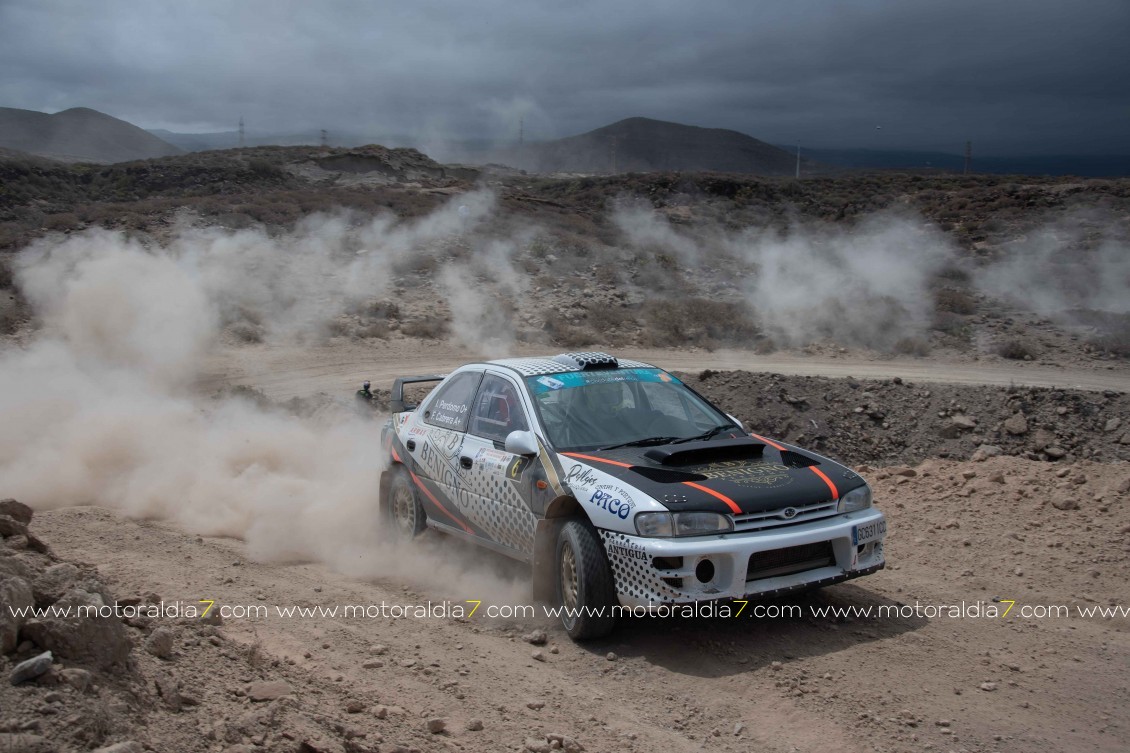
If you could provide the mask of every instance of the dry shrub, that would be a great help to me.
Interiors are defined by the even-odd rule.
[[[369,318],[384,320],[393,319],[399,319],[401,315],[399,306],[396,302],[385,300],[371,302],[364,306],[359,313]]]
[[[944,288],[935,292],[935,311],[964,315],[976,314],[977,304],[973,296],[966,292],[949,288]]]
[[[566,347],[586,347],[592,345],[595,339],[591,330],[572,325],[557,317],[550,317],[545,322],[544,329],[553,344]]]
[[[255,344],[263,342],[264,333],[261,326],[247,321],[242,321],[234,324],[228,328],[229,333],[238,340],[244,343]]]
[[[893,347],[893,353],[900,355],[906,355],[923,357],[929,355],[931,349],[929,343],[923,338],[910,337],[903,338],[896,342]]]
[[[968,342],[972,340],[973,329],[962,315],[944,311],[936,311],[933,318],[931,328],[946,335]]]
[[[749,311],[743,303],[719,301],[701,298],[649,300],[642,308],[642,316],[646,329],[646,338],[652,346],[671,346],[685,344],[698,344],[707,347],[718,345],[750,345],[759,338],[760,332]]]
[[[366,339],[388,339],[390,332],[390,328],[386,322],[382,321],[375,321],[367,325],[358,328],[355,333],[358,337]]]
[[[998,343],[995,349],[997,354],[1004,358],[1012,360],[1029,360],[1033,359],[1039,355],[1039,351],[1037,347],[1029,341],[1018,338],[1011,338]]]
[[[405,336],[423,339],[439,340],[447,337],[449,329],[449,320],[443,317],[435,316],[429,316],[407,322],[402,325],[401,331]]]

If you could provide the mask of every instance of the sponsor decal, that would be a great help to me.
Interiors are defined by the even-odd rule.
[[[461,427],[465,422],[466,415],[471,407],[467,404],[450,402],[441,398],[430,412],[429,420],[437,424],[454,427]]]
[[[460,446],[462,441],[462,434],[445,430],[434,430],[428,433],[428,437],[435,446],[438,451],[449,458],[453,457],[456,453]]]
[[[565,383],[560,380],[550,376],[544,376],[537,379],[537,382],[545,386],[551,390],[557,390],[564,387]]]
[[[789,468],[783,464],[765,463],[749,463],[745,461],[720,461],[697,470],[697,472],[713,480],[724,481],[742,486],[753,487],[779,487],[791,483],[792,479]]]
[[[512,480],[519,480],[528,463],[528,458],[521,456],[514,456],[512,461],[508,465],[506,472],[507,477]]]
[[[616,556],[624,558],[645,561],[648,559],[648,555],[643,546],[635,541],[628,540],[628,541],[616,541],[605,544],[610,555]]]
[[[572,486],[577,486],[582,488],[594,485],[599,481],[591,469],[580,464],[573,464],[567,472],[566,479],[566,483]]]
[[[409,435],[424,436],[428,435],[428,428],[421,426],[411,426],[408,431]]]
[[[601,371],[567,372],[557,374],[552,377],[530,377],[527,383],[535,394],[543,393],[552,390],[579,387],[587,385],[622,382],[662,382],[676,384],[680,383],[678,379],[658,369],[621,369]]]
[[[615,490],[611,487],[606,486],[595,489],[589,499],[590,503],[622,519],[626,519],[635,505],[630,499],[625,500],[621,490]]]
[[[632,507],[634,507],[634,503],[628,491],[620,487],[609,484],[597,486],[598,490],[603,490],[617,496],[627,504]]]
[[[407,422],[411,417],[411,413],[406,412],[397,414],[396,418],[397,424],[401,426]]]
[[[500,475],[505,474],[512,457],[509,453],[489,448],[481,448],[476,454],[474,460],[477,467],[483,467],[488,470]]]

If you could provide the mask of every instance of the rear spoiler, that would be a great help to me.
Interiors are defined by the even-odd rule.
[[[409,405],[405,404],[403,390],[405,384],[432,382],[437,382],[445,379],[447,375],[425,375],[421,376],[415,376],[403,377],[395,379],[393,383],[389,404],[390,412],[397,413],[415,409],[417,405]]]

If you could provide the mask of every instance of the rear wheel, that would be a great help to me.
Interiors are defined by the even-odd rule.
[[[570,637],[576,640],[586,640],[606,636],[614,629],[616,621],[612,611],[616,598],[612,575],[604,550],[593,527],[588,521],[568,520],[559,532],[556,550],[557,588],[557,602],[562,607],[561,619]]]
[[[405,468],[399,467],[393,471],[393,477],[390,483],[389,494],[386,504],[386,512],[387,522],[395,538],[406,540],[413,539],[426,528],[426,515],[419,501],[416,487]]]

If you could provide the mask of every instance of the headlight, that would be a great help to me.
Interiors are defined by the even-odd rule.
[[[870,508],[872,504],[872,493],[868,484],[844,494],[840,501],[840,512],[846,513]]]
[[[732,519],[724,515],[711,512],[681,512],[677,513],[655,512],[644,512],[636,515],[635,520],[636,529],[640,536],[652,537],[691,536],[733,531]]]

